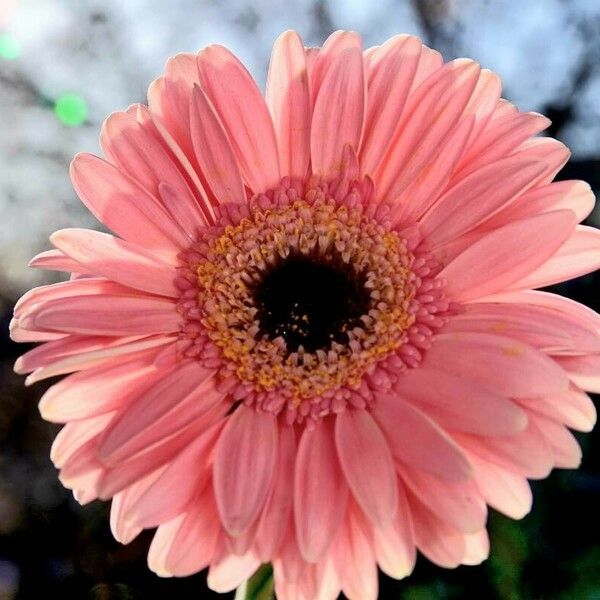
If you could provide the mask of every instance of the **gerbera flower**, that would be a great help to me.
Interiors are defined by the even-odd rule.
[[[45,419],[65,424],[51,450],[62,481],[81,503],[112,498],[111,525],[116,538],[126,544],[144,528],[158,527],[149,551],[149,566],[160,575],[184,576],[209,566],[208,584],[217,591],[233,590],[264,562],[273,562],[277,595],[284,599],[336,598],[341,589],[351,600],[377,597],[377,566],[396,579],[412,572],[416,550],[443,567],[480,563],[488,554],[487,504],[516,519],[530,511],[531,494],[527,479],[544,478],[553,467],[576,468],[581,451],[568,429],[590,430],[596,417],[586,391],[600,391],[600,317],[582,305],[549,293],[531,290],[587,273],[600,265],[599,232],[577,224],[589,214],[595,201],[588,185],[578,181],[551,182],[570,152],[553,138],[532,137],[549,125],[543,115],[521,112],[500,97],[499,77],[469,59],[447,62],[413,36],[399,36],[364,52],[358,34],[336,31],[321,48],[305,48],[297,33],[287,31],[275,42],[265,98],[241,63],[220,45],[173,58],[150,88],[148,106],[136,105],[108,117],[100,137],[106,160],[85,154],[74,158],[71,178],[82,201],[116,236],[80,229],[61,230],[50,237],[55,249],[35,257],[32,266],[72,273],[69,281],[32,290],[17,303],[12,329],[14,340],[45,342],[19,359],[15,368],[33,381],[72,372],[44,394],[39,407]]]

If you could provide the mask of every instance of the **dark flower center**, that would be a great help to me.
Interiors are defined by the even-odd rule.
[[[370,296],[365,287],[365,277],[340,259],[326,260],[322,257],[314,257],[302,255],[291,255],[268,271],[254,289],[254,297],[261,333],[273,340],[280,336],[285,339],[288,352],[295,352],[301,344],[308,353],[319,349],[328,350],[332,341],[342,344],[347,342],[346,332],[361,323],[359,318],[368,312],[370,305]]]

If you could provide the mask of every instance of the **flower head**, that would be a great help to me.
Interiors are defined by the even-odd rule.
[[[174,57],[150,88],[148,106],[135,105],[106,119],[100,138],[106,161],[88,154],[75,157],[71,178],[82,201],[116,236],[72,228],[51,236],[55,249],[35,257],[33,266],[72,273],[69,281],[32,290],[17,303],[12,329],[14,340],[45,342],[20,358],[15,368],[31,381],[72,373],[47,391],[39,404],[45,419],[65,424],[51,451],[62,481],[81,502],[112,498],[111,524],[115,537],[126,544],[144,528],[158,527],[149,552],[149,566],[160,575],[187,575],[209,566],[209,585],[220,592],[233,589],[263,562],[273,562],[277,595],[285,599],[336,598],[341,589],[351,599],[367,600],[377,596],[377,566],[397,579],[413,571],[416,548],[441,567],[480,563],[488,554],[487,505],[520,519],[532,506],[528,479],[544,478],[553,467],[577,467],[581,450],[567,428],[589,431],[596,418],[586,391],[600,391],[600,317],[583,306],[537,288],[584,274],[600,266],[599,232],[577,224],[593,209],[594,197],[585,182],[551,182],[568,157],[568,150],[554,139],[534,136],[549,124],[542,115],[521,112],[500,97],[499,77],[469,60],[444,61],[412,36],[399,36],[364,52],[358,34],[336,31],[321,48],[305,48],[297,33],[287,31],[275,42],[265,100],[242,64],[222,46]]]

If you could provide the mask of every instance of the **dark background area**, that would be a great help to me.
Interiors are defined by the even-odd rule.
[[[36,404],[48,384],[26,388],[12,370],[15,358],[27,348],[10,342],[7,330],[14,301],[31,285],[47,282],[49,275],[26,270],[26,258],[47,246],[46,238],[56,227],[91,225],[71,190],[67,179],[68,161],[76,150],[95,150],[101,120],[108,112],[144,98],[144,90],[169,55],[221,41],[240,53],[261,82],[273,39],[286,27],[298,27],[308,43],[319,44],[332,29],[349,26],[363,32],[368,46],[398,32],[415,33],[449,58],[466,54],[499,71],[505,82],[504,96],[518,103],[520,109],[541,111],[554,121],[549,133],[571,146],[575,156],[558,177],[584,179],[600,190],[600,1],[535,0],[530,2],[469,0],[386,0],[369,12],[360,1],[303,0],[289,6],[274,2],[155,0],[123,2],[83,0],[10,0],[0,0],[0,355],[0,600],[50,598],[124,599],[221,597],[206,588],[205,573],[182,579],[161,579],[148,570],[145,559],[152,532],[146,532],[125,548],[113,540],[108,525],[108,504],[96,502],[81,508],[60,485],[48,455],[57,427],[41,421]],[[475,598],[522,599],[600,599],[600,433],[577,435],[583,448],[583,464],[578,471],[554,471],[546,481],[534,482],[534,509],[517,523],[490,511],[491,556],[482,566],[443,570],[420,557],[414,574],[400,583],[382,576],[380,598],[406,600]],[[600,274],[589,275],[554,290],[600,311]],[[77,92],[89,111],[79,124],[65,123],[55,109],[62,91]],[[19,42],[17,56],[2,51],[2,38]],[[597,210],[587,224],[600,224]]]

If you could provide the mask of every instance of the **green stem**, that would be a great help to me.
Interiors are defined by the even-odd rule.
[[[270,564],[264,564],[245,582],[239,586],[236,592],[235,600],[274,600],[274,588],[272,568]]]

